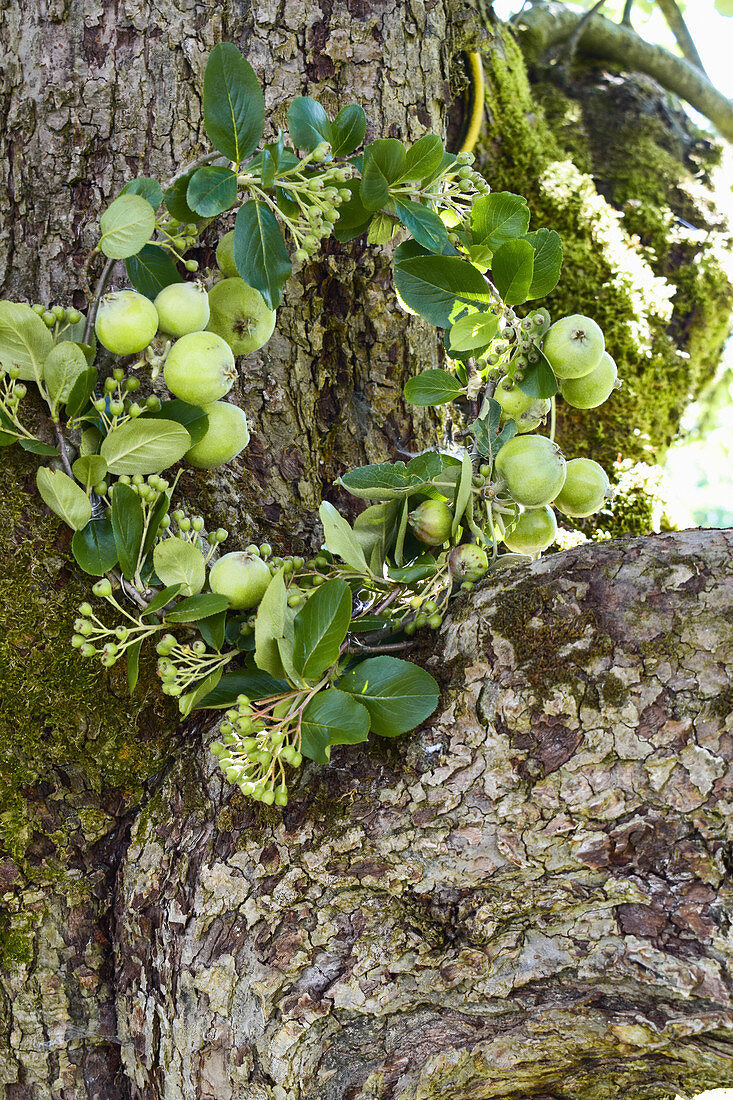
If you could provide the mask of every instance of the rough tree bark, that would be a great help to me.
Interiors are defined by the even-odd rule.
[[[87,1100],[388,1098],[651,1096],[731,1080],[727,961],[721,938],[730,905],[721,882],[726,740],[716,734],[730,708],[730,688],[715,702],[732,616],[715,618],[729,594],[722,535],[610,544],[514,573],[455,615],[434,658],[446,687],[441,715],[418,737],[338,757],[332,769],[308,772],[286,818],[258,814],[214,781],[196,723],[180,729],[150,683],[139,704],[121,702],[122,683],[81,666],[65,642],[84,586],[69,568],[67,542],[29,494],[34,462],[20,457],[4,468],[2,558],[8,609],[0,676],[15,689],[15,711],[2,714],[0,809],[0,1096],[5,1100]],[[247,6],[228,0],[209,13],[193,3],[67,4],[63,2],[0,11],[2,42],[14,44],[0,62],[0,282],[3,295],[67,302],[78,289],[98,210],[135,173],[169,176],[187,152],[200,152],[200,84],[207,51],[221,37],[240,43],[263,80],[271,108],[307,91],[333,109],[354,98],[365,105],[376,132],[413,139],[446,121],[452,58],[476,20],[453,0],[344,0]],[[346,464],[397,457],[424,444],[428,420],[409,416],[399,397],[406,376],[438,361],[436,337],[395,309],[387,257],[358,244],[336,247],[291,285],[271,344],[245,362],[238,394],[255,428],[250,449],[226,477],[185,474],[185,493],[243,544],[260,535],[287,548],[313,544],[313,505]],[[722,652],[702,669],[691,652],[697,645]]]

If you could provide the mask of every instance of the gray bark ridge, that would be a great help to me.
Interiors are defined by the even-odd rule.
[[[307,770],[285,813],[255,809],[221,780],[204,748],[193,742],[151,807],[137,817],[119,879],[116,908],[116,1008],[122,1062],[134,1100],[483,1100],[496,1097],[590,1100],[670,1096],[733,1083],[733,989],[729,932],[733,909],[729,877],[733,735],[733,532],[690,531],[581,547],[508,572],[457,604],[428,663],[444,685],[439,711],[418,734],[335,752],[329,768]]]

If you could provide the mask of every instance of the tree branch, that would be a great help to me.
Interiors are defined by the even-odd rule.
[[[629,27],[617,24],[600,15],[593,15],[582,31],[579,48],[584,55],[619,63],[627,71],[637,71],[649,75],[670,91],[678,95],[711,121],[724,139],[733,142],[733,102],[716,89],[704,74],[687,60],[676,57],[664,48],[647,43]],[[518,20],[516,26],[520,36],[526,39],[535,57],[571,37],[581,18],[562,3],[553,0],[536,4]]]
[[[631,27],[631,11],[633,6],[634,0],[626,0],[623,12],[621,23],[626,26]]]
[[[675,0],[657,0],[659,6],[670,29],[674,35],[684,57],[702,72],[705,72],[700,56],[680,10]]]

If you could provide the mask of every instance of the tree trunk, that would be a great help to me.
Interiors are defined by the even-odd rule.
[[[657,1097],[733,1082],[733,1011],[728,932],[733,906],[726,868],[729,858],[732,743],[730,670],[733,665],[733,534],[688,532],[586,547],[513,571],[477,592],[454,613],[428,663],[445,687],[440,712],[415,737],[335,752],[330,768],[310,768],[283,815],[255,810],[224,782],[195,734],[151,805],[135,821],[117,885],[115,916],[117,1036],[135,1100],[260,1098],[270,1100],[556,1098]]]
[[[723,649],[732,618],[719,615],[730,575],[721,534],[599,545],[513,572],[453,615],[437,653],[421,655],[445,681],[441,713],[421,735],[338,754],[328,770],[310,768],[285,815],[258,811],[212,777],[200,718],[179,728],[148,667],[139,699],[126,701],[122,675],[95,672],[67,647],[75,609],[88,590],[70,564],[67,538],[33,497],[34,459],[5,453],[1,538],[6,627],[0,640],[0,904],[0,1099],[5,1100],[418,1098],[650,1096],[732,1080],[723,928],[730,905],[722,885],[723,723],[730,708]],[[372,136],[445,130],[452,57],[477,31],[456,2],[325,0],[321,3],[247,7],[225,0],[210,19],[172,3],[101,7],[84,0],[0,11],[2,41],[15,43],[0,69],[0,281],[4,297],[78,303],[99,212],[131,175],[167,177],[202,148],[200,85],[207,52],[222,37],[241,44],[261,78],[277,126],[289,98],[308,91],[332,110],[355,99],[367,108]],[[289,285],[272,342],[245,361],[237,394],[255,429],[249,449],[223,476],[185,472],[184,495],[240,545],[265,536],[280,550],[318,545],[314,508],[344,466],[403,457],[431,439],[429,415],[408,413],[400,399],[405,378],[440,361],[435,332],[396,310],[387,254],[359,243],[336,246]],[[695,641],[721,658],[700,664]]]

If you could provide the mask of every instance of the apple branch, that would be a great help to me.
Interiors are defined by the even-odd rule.
[[[710,120],[725,139],[733,143],[733,102],[716,89],[703,72],[689,61],[675,56],[666,49],[646,42],[628,26],[615,23],[597,14],[589,19],[582,30],[578,48],[586,56],[617,62],[626,70],[642,72],[657,80],[663,87],[679,96]],[[582,17],[557,0],[535,3],[515,23],[518,34],[526,41],[529,51],[539,57],[552,47],[569,40]]]
[[[670,29],[673,33],[683,55],[688,61],[702,72],[705,72],[700,56],[680,10],[675,0],[656,0]]]

